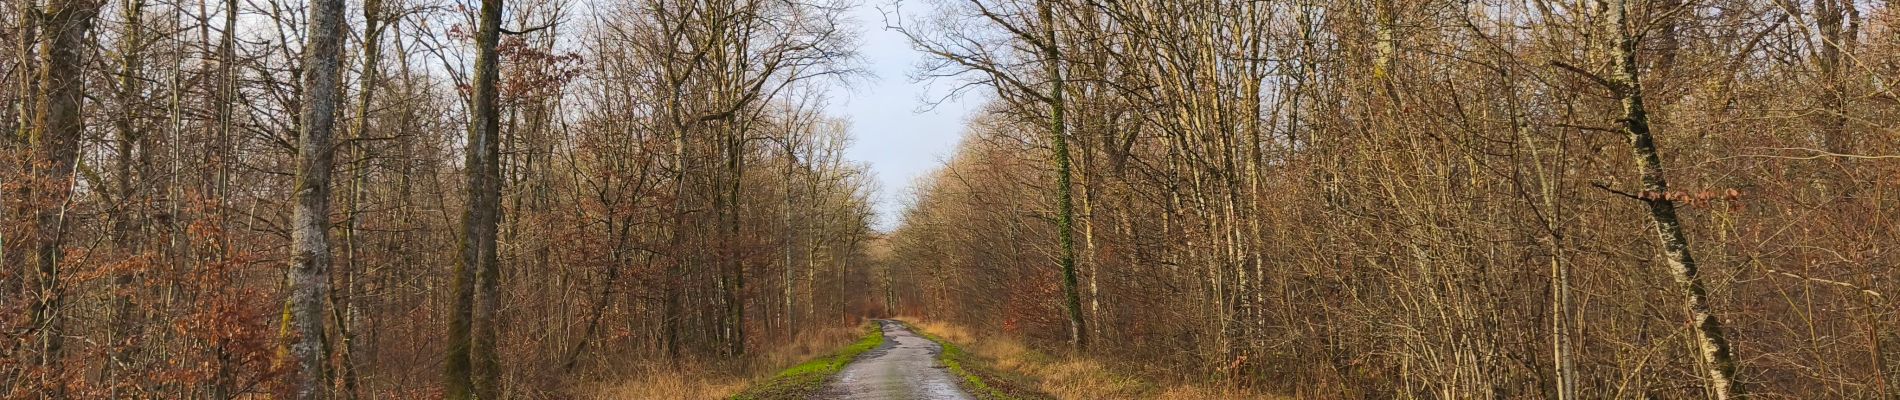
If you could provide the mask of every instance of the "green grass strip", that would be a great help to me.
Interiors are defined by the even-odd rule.
[[[754,385],[739,394],[732,396],[731,400],[783,400],[804,399],[821,392],[827,382],[860,354],[879,347],[884,341],[883,331],[877,323],[869,323],[866,328],[866,335],[857,342],[832,353],[783,370],[771,379]]]

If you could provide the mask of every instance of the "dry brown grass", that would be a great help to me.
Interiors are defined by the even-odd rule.
[[[576,398],[605,400],[614,399],[724,399],[738,393],[754,382],[769,378],[779,370],[831,352],[856,340],[859,332],[854,328],[829,328],[806,334],[790,342],[781,344],[764,353],[733,364],[644,362],[620,367],[608,372],[596,374],[599,378],[572,386]]]
[[[745,377],[736,375],[722,368],[714,368],[701,365],[657,365],[649,364],[627,370],[624,377],[611,383],[598,383],[579,388],[578,392],[583,393],[582,398],[596,399],[724,399],[746,387],[749,380]]]
[[[966,351],[990,362],[993,368],[1033,379],[1040,391],[1061,400],[1146,399],[1178,400],[1233,399],[1283,399],[1287,398],[1240,388],[1226,388],[1190,383],[1155,383],[1162,380],[1144,379],[1122,374],[1103,362],[1083,357],[1052,356],[1039,352],[1017,339],[999,335],[980,335],[970,329],[945,322],[908,318],[912,325],[930,334],[959,345]]]

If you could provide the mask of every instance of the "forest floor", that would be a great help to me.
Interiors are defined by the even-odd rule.
[[[858,326],[816,329],[800,333],[794,341],[761,347],[762,352],[746,359],[723,362],[712,360],[690,360],[682,362],[655,360],[606,364],[587,381],[577,382],[568,397],[582,399],[616,400],[627,399],[684,399],[701,400],[740,399],[805,399],[823,389],[826,382],[858,355],[878,347],[882,340],[882,330],[871,324]]]
[[[953,376],[937,360],[943,349],[939,344],[916,334],[902,323],[890,320],[877,320],[885,339],[879,347],[861,355],[837,375],[822,394],[822,398],[854,400],[891,399],[972,400],[974,398],[957,386],[959,379]]]

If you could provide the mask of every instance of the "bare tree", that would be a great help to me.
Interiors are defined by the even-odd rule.
[[[474,39],[477,53],[469,106],[471,113],[465,151],[466,202],[461,231],[461,250],[455,270],[454,307],[451,311],[446,385],[450,399],[493,399],[501,397],[499,356],[495,348],[498,331],[499,281],[500,275],[497,243],[501,209],[500,124],[498,77],[499,72],[497,47],[500,39],[502,0],[483,0]]]

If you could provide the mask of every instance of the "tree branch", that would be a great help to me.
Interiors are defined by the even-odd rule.
[[[1614,82],[1580,68],[1561,61],[1549,61],[1548,65],[1569,71],[1592,81],[1619,95],[1627,91],[1628,88],[1625,85]]]

